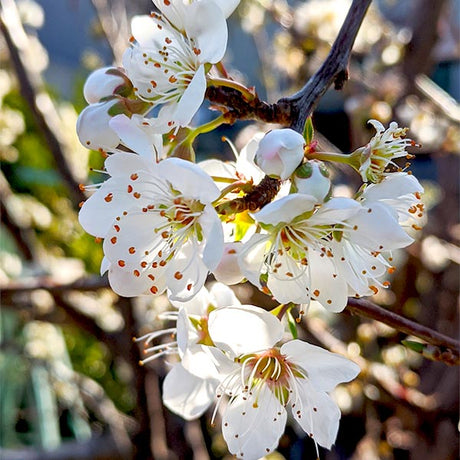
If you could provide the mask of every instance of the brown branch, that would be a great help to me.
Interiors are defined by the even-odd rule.
[[[206,97],[212,102],[220,105],[229,123],[233,123],[239,119],[254,119],[269,123],[277,123],[290,127],[298,132],[302,133],[307,119],[311,114],[314,107],[333,82],[337,90],[341,89],[348,78],[348,64],[352,47],[361,24],[372,0],[353,0],[345,20],[334,43],[328,56],[320,68],[309,80],[300,91],[288,97],[280,99],[276,104],[269,104],[255,97],[252,101],[247,101],[236,89],[220,87],[209,87],[206,92]],[[269,179],[267,175],[260,184],[254,186],[254,191],[244,197],[225,203],[225,209],[231,210],[234,206],[236,212],[241,212],[247,209],[260,209],[271,201],[275,195],[265,192],[270,189],[265,186]],[[257,202],[252,203],[253,196],[258,198]],[[265,196],[265,200],[259,198]],[[245,206],[241,206],[244,202]]]
[[[414,12],[411,26],[413,29],[412,38],[406,47],[402,70],[407,80],[408,87],[407,92],[411,92],[415,89],[414,80],[417,75],[429,72],[433,64],[433,54],[432,52],[438,38],[438,27],[439,19],[446,1],[442,0],[433,1],[431,0],[419,0],[414,3]]]
[[[135,418],[139,424],[138,429],[134,437],[134,447],[135,445],[134,459],[142,460],[153,458],[153,454],[151,448],[151,426],[153,423],[149,415],[146,388],[146,383],[147,369],[139,364],[141,358],[137,344],[133,342],[132,338],[137,336],[137,329],[133,309],[133,299],[120,297],[116,305],[122,316],[125,324],[123,330],[123,336],[126,340],[126,357],[128,362],[132,369],[133,375],[133,385],[135,389],[136,401],[134,412]]]
[[[0,211],[1,221],[9,231],[13,239],[15,240],[17,247],[23,256],[25,260],[31,262],[36,260],[36,238],[35,234],[31,228],[20,225],[14,213],[10,212],[8,201],[13,195],[13,193],[7,180],[3,173],[0,170]]]
[[[110,287],[106,276],[102,277],[98,276],[93,276],[91,277],[84,277],[70,283],[61,284],[57,283],[50,277],[38,277],[34,279],[29,279],[25,282],[21,281],[11,281],[6,284],[0,285],[0,300],[3,302],[10,300],[13,296],[17,294],[30,292],[38,289],[42,289],[46,290],[52,294],[64,293],[70,290],[87,291],[91,291]]]
[[[278,103],[291,103],[293,108],[293,112],[297,113],[297,117],[291,122],[291,128],[302,133],[306,121],[316,104],[333,82],[336,90],[341,90],[348,77],[348,63],[352,47],[361,24],[372,0],[353,0],[346,18],[334,43],[326,59],[320,68],[310,79],[300,91],[293,95],[285,99],[281,99]]]
[[[28,105],[34,120],[55,160],[56,166],[64,181],[74,202],[75,206],[80,202],[87,198],[79,188],[79,183],[69,165],[66,158],[63,147],[54,132],[47,119],[47,115],[37,102],[37,91],[30,75],[23,62],[19,51],[13,39],[13,34],[21,33],[12,26],[12,32],[10,32],[10,25],[4,22],[4,16],[0,15],[0,29],[4,37],[10,56],[14,68],[19,82],[20,90],[22,96]],[[13,8],[9,3],[8,8]]]
[[[417,337],[430,344],[441,348],[445,354],[438,357],[439,359],[450,364],[460,364],[460,342],[452,338],[438,332],[428,327],[424,326],[383,308],[365,299],[361,299],[349,298],[346,310],[352,314],[354,314],[379,321],[401,332]]]

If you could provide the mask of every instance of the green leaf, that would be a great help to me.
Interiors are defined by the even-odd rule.
[[[287,315],[288,324],[289,330],[294,340],[298,338],[297,325],[296,321],[292,315],[291,310],[288,310]]]
[[[314,136],[314,129],[311,117],[308,117],[306,121],[305,126],[303,132],[303,136],[308,146],[312,141]]]
[[[402,343],[403,345],[412,350],[418,353],[423,353],[424,349],[425,349],[426,345],[422,343],[408,340],[403,340]]]

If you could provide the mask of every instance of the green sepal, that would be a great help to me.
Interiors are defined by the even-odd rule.
[[[290,308],[287,312],[286,316],[287,318],[289,330],[291,334],[293,339],[298,339],[297,323],[291,312],[291,310]]]
[[[275,316],[278,316],[282,310],[285,306],[284,304],[280,304],[280,305],[276,307],[269,311],[269,312]]]
[[[408,340],[403,340],[401,343],[408,348],[418,353],[423,353],[424,350],[426,345],[422,343],[414,341]]]
[[[303,132],[303,136],[305,140],[307,145],[308,145],[312,142],[314,135],[314,129],[312,121],[311,116],[307,118],[304,128]]]

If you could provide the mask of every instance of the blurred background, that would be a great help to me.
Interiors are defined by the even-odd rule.
[[[209,414],[187,423],[161,406],[161,383],[168,368],[160,359],[140,367],[141,351],[131,338],[164,326],[156,316],[170,307],[166,298],[119,299],[108,287],[107,279],[98,275],[102,254],[101,244],[82,230],[77,219],[79,204],[86,197],[77,185],[101,180],[88,169],[102,167],[103,157],[80,146],[75,131],[76,117],[85,105],[82,89],[87,73],[101,66],[119,63],[130,34],[129,22],[132,15],[149,13],[154,5],[148,0],[0,0],[0,201],[1,221],[0,254],[1,325],[0,332],[0,456],[1,460],[74,459],[230,459],[218,425],[212,428]],[[371,299],[377,304],[458,339],[459,246],[460,62],[460,0],[382,0],[373,2],[356,40],[350,65],[350,78],[342,92],[331,90],[322,98],[313,119],[323,149],[349,151],[367,143],[373,133],[365,123],[372,117],[387,125],[392,120],[410,128],[409,136],[421,144],[411,168],[425,188],[427,223],[408,250],[393,254],[398,268],[392,279],[392,287]],[[422,459],[449,460],[458,457],[458,368],[424,358],[401,343],[407,336],[385,325],[345,313],[336,316],[314,308],[301,324],[301,337],[356,360],[364,371],[353,383],[337,388],[333,394],[343,413],[336,447],[319,453],[324,460]],[[270,103],[299,89],[325,58],[350,6],[349,0],[244,0],[229,20],[229,49],[224,63],[232,76],[257,89],[259,96]],[[231,158],[230,148],[220,140],[223,134],[242,146],[254,130],[268,128],[242,121],[199,137],[197,150],[200,160],[212,156]],[[289,423],[278,450],[270,459],[316,459],[314,444]],[[269,308],[268,298],[243,284],[236,289],[242,301]],[[355,191],[357,177],[339,169],[335,177],[344,191]],[[205,106],[194,120],[201,123],[216,116]]]

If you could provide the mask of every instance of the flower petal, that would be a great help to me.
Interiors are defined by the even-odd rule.
[[[226,21],[225,17],[221,9],[213,2],[195,1],[190,5],[184,18],[184,26],[187,36],[193,38],[199,51],[198,58],[200,62],[218,63],[223,57],[227,46],[228,33]]]
[[[203,379],[195,376],[189,372],[178,362],[170,371],[167,375],[163,383],[163,401],[166,407],[186,420],[192,420],[197,418],[205,412],[214,400],[215,393],[217,385],[217,380]]]
[[[353,228],[348,237],[351,242],[375,251],[385,251],[405,247],[413,242],[413,238],[410,237],[399,224],[397,218],[389,207],[379,202],[368,203],[368,206],[347,221],[349,225]]]
[[[359,374],[360,370],[358,365],[352,361],[338,354],[330,352],[322,348],[300,340],[293,340],[282,345],[280,353],[287,356],[287,359],[298,365],[306,371],[309,380],[316,390],[321,391],[328,392],[334,389],[339,383],[348,382],[355,378]]]
[[[199,247],[194,241],[188,240],[167,264],[167,282],[169,298],[173,301],[186,302],[196,295],[203,287],[209,271],[199,254]]]
[[[278,302],[283,303],[308,303],[311,295],[310,288],[310,270],[309,268],[294,261],[294,259],[285,253],[276,258],[277,273],[269,273],[267,286]]]
[[[322,391],[317,391],[311,383],[306,379],[297,379],[298,398],[294,407],[291,406],[294,418],[299,423],[303,430],[321,446],[330,449],[336,439],[341,415],[340,411],[336,403],[332,400],[328,394]]]
[[[341,312],[345,307],[347,303],[348,288],[345,279],[338,275],[338,271],[333,260],[324,253],[314,250],[309,250],[309,264],[311,268],[311,286],[310,293],[313,299],[318,301],[323,307],[332,312]]]
[[[200,107],[204,99],[206,88],[206,79],[204,65],[201,65],[196,71],[191,81],[183,93],[175,108],[172,120],[180,126],[187,126]]]
[[[151,167],[156,163],[161,156],[163,148],[161,135],[152,133],[149,136],[146,131],[147,127],[143,130],[139,125],[140,121],[134,115],[131,119],[122,114],[113,117],[109,123],[109,126],[117,133],[124,145],[125,145],[145,159],[146,163]]]
[[[292,194],[272,202],[263,207],[259,212],[253,214],[254,219],[265,224],[276,225],[282,222],[289,223],[298,216],[313,209],[316,203],[316,199],[311,196],[303,194]]]
[[[238,258],[238,263],[243,274],[251,283],[260,288],[261,287],[259,278],[260,274],[264,272],[264,257],[269,240],[269,235],[259,234],[255,234],[244,244],[239,253]]]
[[[179,158],[169,158],[160,162],[157,170],[159,175],[163,177],[167,177],[174,189],[179,191],[189,198],[195,199],[205,204],[210,203],[219,197],[220,192],[209,175],[208,175],[197,165]]]
[[[284,430],[287,416],[286,411],[268,387],[263,385],[260,390],[256,389],[251,393],[242,393],[235,397],[228,405],[222,419],[222,431],[230,452],[240,458],[251,460],[256,460],[266,455],[275,449]]]
[[[282,338],[284,330],[282,323],[272,314],[261,308],[250,305],[243,305],[220,308],[209,313],[208,326],[209,333],[214,343],[222,350],[236,356],[243,354],[267,349],[272,347]]]
[[[212,206],[207,205],[204,209],[199,219],[200,226],[203,233],[205,244],[202,255],[203,261],[210,271],[214,270],[218,265],[222,258],[224,250],[224,237],[222,225],[218,215]]]

